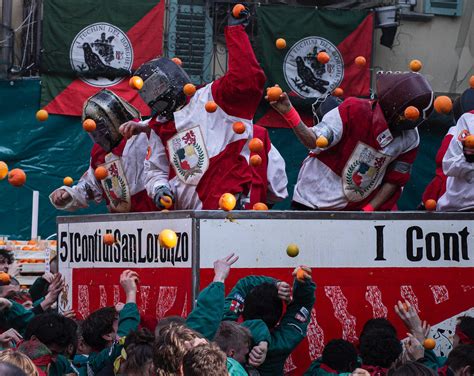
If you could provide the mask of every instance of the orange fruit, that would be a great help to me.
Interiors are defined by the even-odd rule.
[[[244,9],[245,11],[245,6],[241,4],[236,4],[233,8],[232,13],[235,19],[236,18],[240,18],[240,14]]]
[[[16,168],[17,169],[12,169],[8,174],[8,182],[12,185],[18,187],[22,186],[26,181],[26,175],[24,171],[22,169]]]
[[[296,257],[299,253],[299,248],[296,244],[292,243],[290,244],[289,244],[286,251],[288,256],[291,257]]]
[[[218,106],[214,101],[208,101],[205,105],[205,110],[210,113],[214,113],[217,110]]]
[[[449,97],[445,96],[440,96],[435,99],[434,104],[434,109],[439,113],[445,114],[449,114],[451,111],[453,106],[452,101]]]
[[[466,137],[463,142],[465,146],[465,147],[470,148],[474,148],[474,135],[471,135],[471,134],[467,136]]]
[[[219,202],[219,208],[226,211],[230,211],[234,209],[236,205],[236,199],[234,195],[230,193],[225,193],[220,197]]]
[[[285,49],[286,47],[286,40],[282,38],[278,38],[275,43],[278,50],[279,49]]]
[[[90,119],[85,119],[83,123],[83,129],[88,132],[92,132],[96,130],[96,123],[94,120]]]
[[[420,71],[422,68],[422,64],[420,60],[414,59],[415,60],[411,60],[409,64],[409,67],[411,71],[416,72]]]
[[[160,203],[165,207],[163,208],[168,209],[172,207],[173,203],[172,198],[168,196],[164,196],[160,199]]]
[[[49,115],[47,111],[43,109],[36,111],[36,119],[41,122],[46,121],[48,119]]]
[[[264,203],[258,202],[253,205],[252,210],[268,210],[268,206]]]
[[[428,199],[424,204],[426,210],[429,211],[435,211],[437,206],[437,201],[433,199]]]
[[[472,75],[469,80],[469,83],[470,87],[474,89],[474,75]]]
[[[254,167],[260,166],[262,163],[263,162],[261,157],[257,154],[250,156],[250,165]]]
[[[277,86],[272,87],[268,88],[267,89],[267,93],[268,101],[273,102],[273,101],[277,101],[279,100],[281,95],[283,92],[281,88]]]
[[[63,179],[63,184],[67,186],[71,186],[73,183],[73,179],[70,177],[68,176]]]
[[[105,179],[108,175],[108,172],[106,168],[102,166],[100,166],[96,168],[94,173],[97,180],[101,180]]]
[[[414,106],[409,106],[405,109],[404,114],[404,116],[406,119],[414,121],[419,119],[420,113],[418,109]]]
[[[103,243],[107,245],[113,245],[116,241],[114,235],[111,233],[107,233],[103,235]]]
[[[182,66],[182,61],[181,59],[177,57],[173,57],[171,60],[176,64],[180,66]]]
[[[405,312],[408,312],[408,308],[409,310],[407,303],[404,302],[402,305],[403,305],[403,308]]]
[[[258,138],[254,138],[249,141],[249,147],[250,151],[256,153],[260,152],[264,149],[264,145],[262,140]]]
[[[129,85],[132,89],[139,90],[143,87],[143,80],[141,77],[137,76],[132,76],[129,81]]]
[[[5,284],[9,284],[11,280],[10,276],[9,274],[4,272],[0,272],[0,283]]]
[[[323,64],[327,64],[329,62],[330,58],[329,54],[323,51],[324,52],[319,52],[317,55],[317,59],[319,63]]]
[[[324,148],[328,146],[329,142],[327,138],[324,136],[319,136],[316,141],[316,146],[320,148]]]
[[[188,96],[191,96],[195,94],[196,90],[196,89],[195,85],[189,83],[185,85],[184,84],[183,90],[184,94]]]
[[[245,124],[239,121],[235,122],[234,122],[232,126],[233,127],[233,131],[237,134],[242,134],[244,133],[246,129]]]
[[[356,57],[354,61],[357,66],[362,68],[363,67],[366,65],[366,58],[363,56],[359,56],[357,57]]]
[[[177,235],[173,230],[167,229],[165,229],[160,232],[158,239],[161,247],[168,248],[172,248],[176,247],[177,243],[178,240]]]
[[[428,350],[433,350],[436,346],[436,341],[432,338],[426,338],[423,343],[423,347]]]
[[[297,270],[296,277],[299,281],[303,281],[307,278],[305,277],[309,274],[306,271],[301,268],[300,268]]]
[[[8,174],[8,166],[5,162],[1,161],[0,162],[0,180],[3,180]]]
[[[339,97],[343,96],[344,92],[342,88],[338,87],[336,88],[335,88],[332,94],[337,97]]]

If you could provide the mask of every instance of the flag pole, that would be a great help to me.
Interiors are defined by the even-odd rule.
[[[32,208],[32,212],[31,233],[31,239],[37,239],[38,233],[38,223],[39,203],[39,191],[35,190],[33,190]]]

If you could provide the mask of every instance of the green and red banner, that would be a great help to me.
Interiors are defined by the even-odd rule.
[[[49,113],[69,115],[81,115],[84,101],[101,89],[107,88],[132,103],[145,115],[149,113],[149,109],[134,90],[129,87],[128,80],[133,71],[143,63],[162,54],[164,13],[164,0],[103,0],[99,1],[85,0],[45,0],[44,5],[43,36],[43,46],[41,68],[42,79],[41,104]]]
[[[313,7],[297,7],[277,5],[257,7],[258,25],[258,41],[257,56],[267,76],[267,86],[278,84],[287,92],[293,104],[308,125],[312,125],[311,106],[315,101],[323,99],[338,87],[343,88],[344,96],[370,96],[370,68],[372,61],[373,27],[373,13],[359,10],[318,10]],[[286,127],[284,120],[263,100],[256,117],[258,124],[268,127]],[[319,63],[316,57],[319,52],[326,52],[330,58],[326,64]],[[363,68],[354,63],[357,56],[363,56],[366,60],[366,64]],[[278,37],[286,40],[286,48],[278,49],[275,44]]]

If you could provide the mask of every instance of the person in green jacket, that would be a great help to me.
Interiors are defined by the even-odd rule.
[[[244,321],[260,319],[266,323],[271,335],[269,342],[262,341],[250,351],[249,364],[259,364],[257,369],[261,375],[283,375],[284,363],[286,359],[294,349],[305,337],[310,318],[310,313],[315,302],[315,285],[311,277],[311,269],[304,266],[295,269],[293,273],[294,279],[292,300],[289,294],[289,286],[269,277],[255,276],[249,276],[240,280],[225,299],[225,307],[224,320],[237,320],[239,316],[243,316]],[[281,317],[283,307],[282,298],[288,302],[285,314]],[[304,271],[302,279],[295,278],[299,269]]]

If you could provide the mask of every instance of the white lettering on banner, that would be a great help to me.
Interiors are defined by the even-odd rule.
[[[116,285],[113,285],[113,305],[116,306],[119,302],[120,304],[120,286]]]
[[[171,309],[175,302],[177,294],[177,286],[159,286],[159,293],[156,305],[156,317],[159,322],[163,317],[165,317],[167,312]]]
[[[182,317],[186,318],[188,316],[187,309],[187,304],[188,306],[187,300],[187,296],[188,296],[186,292],[185,296],[184,303],[182,311],[181,316]]]
[[[313,308],[311,312],[311,320],[308,326],[307,332],[307,336],[309,347],[309,354],[311,361],[315,360],[321,356],[324,348],[324,332],[320,325],[318,324],[316,314],[316,310]]]
[[[140,312],[143,316],[146,312],[148,307],[148,297],[150,292],[151,286],[140,286],[140,292],[141,304],[139,308],[140,308]]]
[[[382,294],[378,286],[367,286],[367,290],[365,296],[366,300],[371,304],[374,318],[386,318],[388,313],[387,307],[383,304],[382,299]]]
[[[88,286],[86,285],[79,285],[78,288],[78,310],[84,319],[85,318],[89,316],[89,310],[90,304]]]
[[[461,285],[461,286],[463,290],[463,292],[465,292],[469,291],[474,288],[474,286],[468,285]]]
[[[355,331],[356,323],[356,317],[350,314],[347,309],[348,301],[341,289],[340,286],[325,286],[324,290],[326,295],[330,300],[333,306],[334,312],[334,316],[338,319],[342,326],[342,338],[346,340],[351,342],[355,342],[358,338]]]
[[[435,300],[435,304],[439,304],[448,300],[449,300],[449,295],[447,287],[444,285],[431,285],[429,286],[433,294],[434,300]]]
[[[99,305],[100,308],[103,308],[107,306],[107,294],[104,285],[99,285],[100,302]]]
[[[412,307],[414,308],[417,313],[421,312],[419,308],[418,299],[415,294],[411,285],[401,285],[400,288],[401,296],[404,300],[409,302]]]

